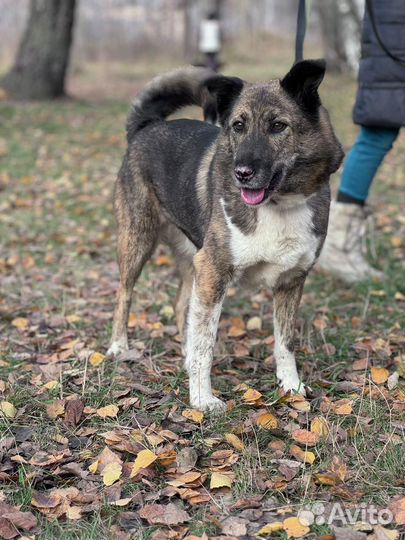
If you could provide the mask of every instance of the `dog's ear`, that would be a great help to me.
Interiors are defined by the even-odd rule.
[[[221,125],[224,125],[228,117],[234,103],[241,93],[244,83],[242,80],[236,77],[229,77],[221,75],[217,75],[205,81],[203,85],[207,90],[213,101],[209,110],[205,111],[205,117],[214,124],[218,118]],[[214,102],[215,107],[211,107]]]
[[[318,93],[318,88],[323,79],[325,73],[326,65],[325,61],[321,59],[319,60],[305,60],[296,63],[281,81],[281,87],[301,106],[309,113],[316,113],[321,103]]]

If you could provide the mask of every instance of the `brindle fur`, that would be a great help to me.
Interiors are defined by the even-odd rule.
[[[184,68],[152,81],[135,102],[128,120],[128,149],[118,176],[115,192],[115,211],[118,227],[118,259],[121,276],[114,319],[110,354],[118,354],[128,347],[126,327],[134,283],[160,240],[169,244],[176,258],[181,281],[176,301],[176,315],[179,331],[185,334],[186,364],[190,377],[190,399],[192,406],[202,409],[223,409],[223,403],[212,395],[210,380],[211,363],[221,305],[230,281],[236,277],[249,284],[264,283],[274,289],[274,301],[277,373],[285,390],[301,390],[293,353],[294,323],[306,276],[319,254],[326,234],[330,201],[329,176],[340,164],[343,153],[332,129],[326,110],[321,106],[317,90],[324,73],[323,61],[306,61],[295,65],[283,79],[267,83],[251,84],[196,68]],[[258,207],[245,205],[240,196],[241,183],[234,177],[234,167],[241,164],[251,166],[256,173],[249,187],[259,189],[264,187],[271,196]],[[177,108],[190,104],[202,105],[210,117],[216,116],[221,127],[193,120],[165,120]],[[271,130],[276,120],[288,126],[278,134]],[[310,231],[299,230],[310,215]],[[243,122],[243,131],[237,133],[234,127],[236,121]]]

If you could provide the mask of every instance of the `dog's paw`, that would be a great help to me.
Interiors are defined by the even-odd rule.
[[[304,384],[300,380],[297,374],[290,374],[279,377],[279,384],[284,393],[300,394],[305,396],[306,392]]]
[[[116,341],[112,342],[109,348],[106,353],[107,357],[116,357],[125,352],[128,351],[128,345],[126,341]]]
[[[190,403],[192,407],[198,410],[205,412],[209,412],[213,414],[218,415],[226,411],[227,406],[223,401],[216,397],[212,395],[204,397],[200,397],[199,399],[191,400]]]

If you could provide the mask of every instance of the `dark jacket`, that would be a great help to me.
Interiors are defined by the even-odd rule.
[[[362,45],[362,57],[360,62],[359,79],[359,86],[353,114],[353,119],[356,124],[372,127],[395,128],[405,125],[405,65],[397,63],[386,54],[378,42],[368,13],[367,8],[363,24]],[[405,0],[372,0],[375,21],[383,43],[391,53],[405,61]]]

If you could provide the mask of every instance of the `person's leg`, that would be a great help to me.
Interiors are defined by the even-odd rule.
[[[360,133],[345,162],[340,184],[337,202],[364,204],[367,198],[372,181],[379,166],[383,160],[386,154],[392,147],[393,143],[398,135],[399,129],[386,129],[361,127]]]
[[[346,160],[341,180],[337,201],[332,202],[330,213],[328,234],[322,252],[318,261],[318,267],[339,277],[346,282],[353,283],[368,278],[382,279],[383,274],[368,263],[364,253],[366,224],[366,213],[363,207],[367,198],[376,171],[398,135],[399,129],[383,129],[362,127],[356,142]]]

